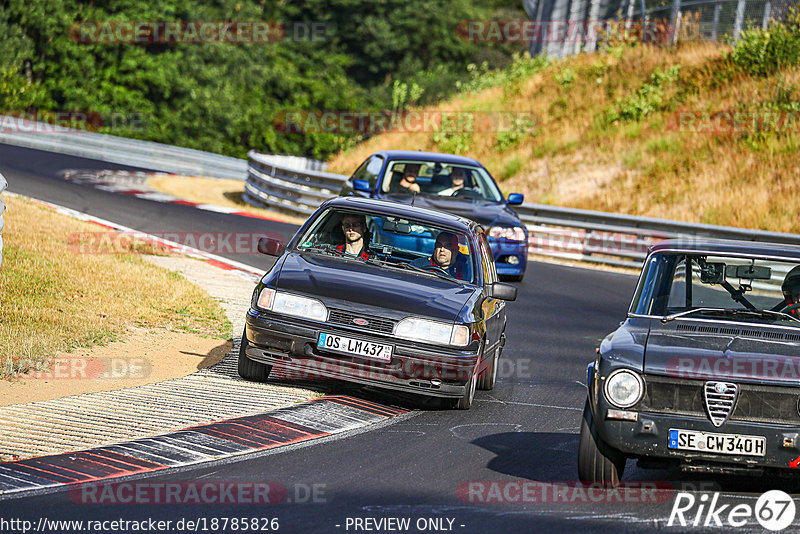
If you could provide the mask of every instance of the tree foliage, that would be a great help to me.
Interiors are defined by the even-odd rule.
[[[297,154],[323,158],[353,140],[331,133],[283,133],[273,128],[273,119],[282,111],[392,109],[398,83],[414,88],[412,104],[432,102],[452,94],[458,81],[468,78],[466,64],[486,61],[493,67],[503,66],[524,43],[512,45],[463,42],[454,29],[460,21],[514,13],[516,2],[464,0],[443,3],[432,0],[311,0],[301,3],[266,0],[167,0],[148,6],[132,0],[90,1],[7,0],[0,12],[0,110],[18,112],[42,110],[87,111],[103,116],[102,132],[157,141],[243,157],[250,148],[265,152]],[[84,43],[70,35],[70,26],[81,21],[277,21],[288,29],[284,40],[267,43]],[[324,23],[324,39],[302,38],[310,22]]]

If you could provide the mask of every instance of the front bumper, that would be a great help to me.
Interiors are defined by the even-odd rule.
[[[436,348],[432,350],[431,346],[398,339],[391,336],[357,331],[328,323],[316,323],[258,311],[251,308],[246,317],[245,334],[249,343],[246,353],[248,358],[284,369],[288,377],[304,378],[313,377],[324,377],[411,393],[448,398],[461,398],[466,392],[466,386],[476,367],[478,356],[477,350],[459,350],[451,348]],[[324,351],[317,349],[317,341],[321,331],[374,342],[393,345],[392,359],[388,362]]]
[[[729,421],[717,428],[705,417],[701,417],[640,411],[636,422],[608,418],[608,409],[618,409],[610,405],[601,394],[594,409],[594,416],[599,434],[607,444],[630,457],[665,460],[685,464],[721,464],[743,467],[789,468],[789,463],[800,456],[800,428],[795,426],[756,422]],[[670,449],[668,445],[670,429],[690,430],[718,434],[736,434],[766,437],[766,454],[762,456],[741,455]]]
[[[496,270],[499,275],[511,275],[520,276],[524,275],[527,264],[527,243],[523,242],[509,241],[503,239],[489,238],[488,240],[494,257]],[[519,262],[515,264],[509,262],[509,258],[516,258]]]

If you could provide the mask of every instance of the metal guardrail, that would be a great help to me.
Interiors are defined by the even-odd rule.
[[[758,241],[800,245],[800,234],[779,233],[693,223],[534,204],[523,204],[514,208],[529,231],[529,254],[546,256],[623,267],[640,268],[650,246],[657,241],[670,238],[710,238]],[[251,151],[249,155],[248,172],[244,198],[254,206],[281,211],[296,216],[308,216],[324,201],[337,195],[348,176],[320,171],[304,171],[277,164],[267,156]]]
[[[2,198],[2,192],[7,188],[7,182],[4,176],[0,173],[0,268],[2,265],[2,253],[3,247],[2,232],[4,225],[4,221],[3,214],[6,207],[4,202]]]
[[[248,168],[247,160],[186,148],[56,126],[12,116],[0,115],[0,143],[78,156],[125,165],[130,165],[169,173],[245,180]],[[294,156],[271,155],[264,157],[277,164],[305,170],[323,170],[328,165],[321,161]]]

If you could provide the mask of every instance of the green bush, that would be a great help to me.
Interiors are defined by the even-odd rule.
[[[740,40],[736,44],[730,56],[735,65],[744,71],[755,76],[765,76],[788,66],[800,64],[800,10],[792,8],[785,23],[777,23],[766,30],[752,29],[742,32]]]

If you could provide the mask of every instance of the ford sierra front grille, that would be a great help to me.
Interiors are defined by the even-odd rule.
[[[735,405],[738,392],[736,384],[728,382],[709,381],[704,384],[704,395],[706,410],[713,425],[719,427],[728,419]]]
[[[385,319],[368,315],[358,314],[342,310],[331,309],[329,315],[328,322],[368,331],[391,334],[393,332],[395,321]]]

